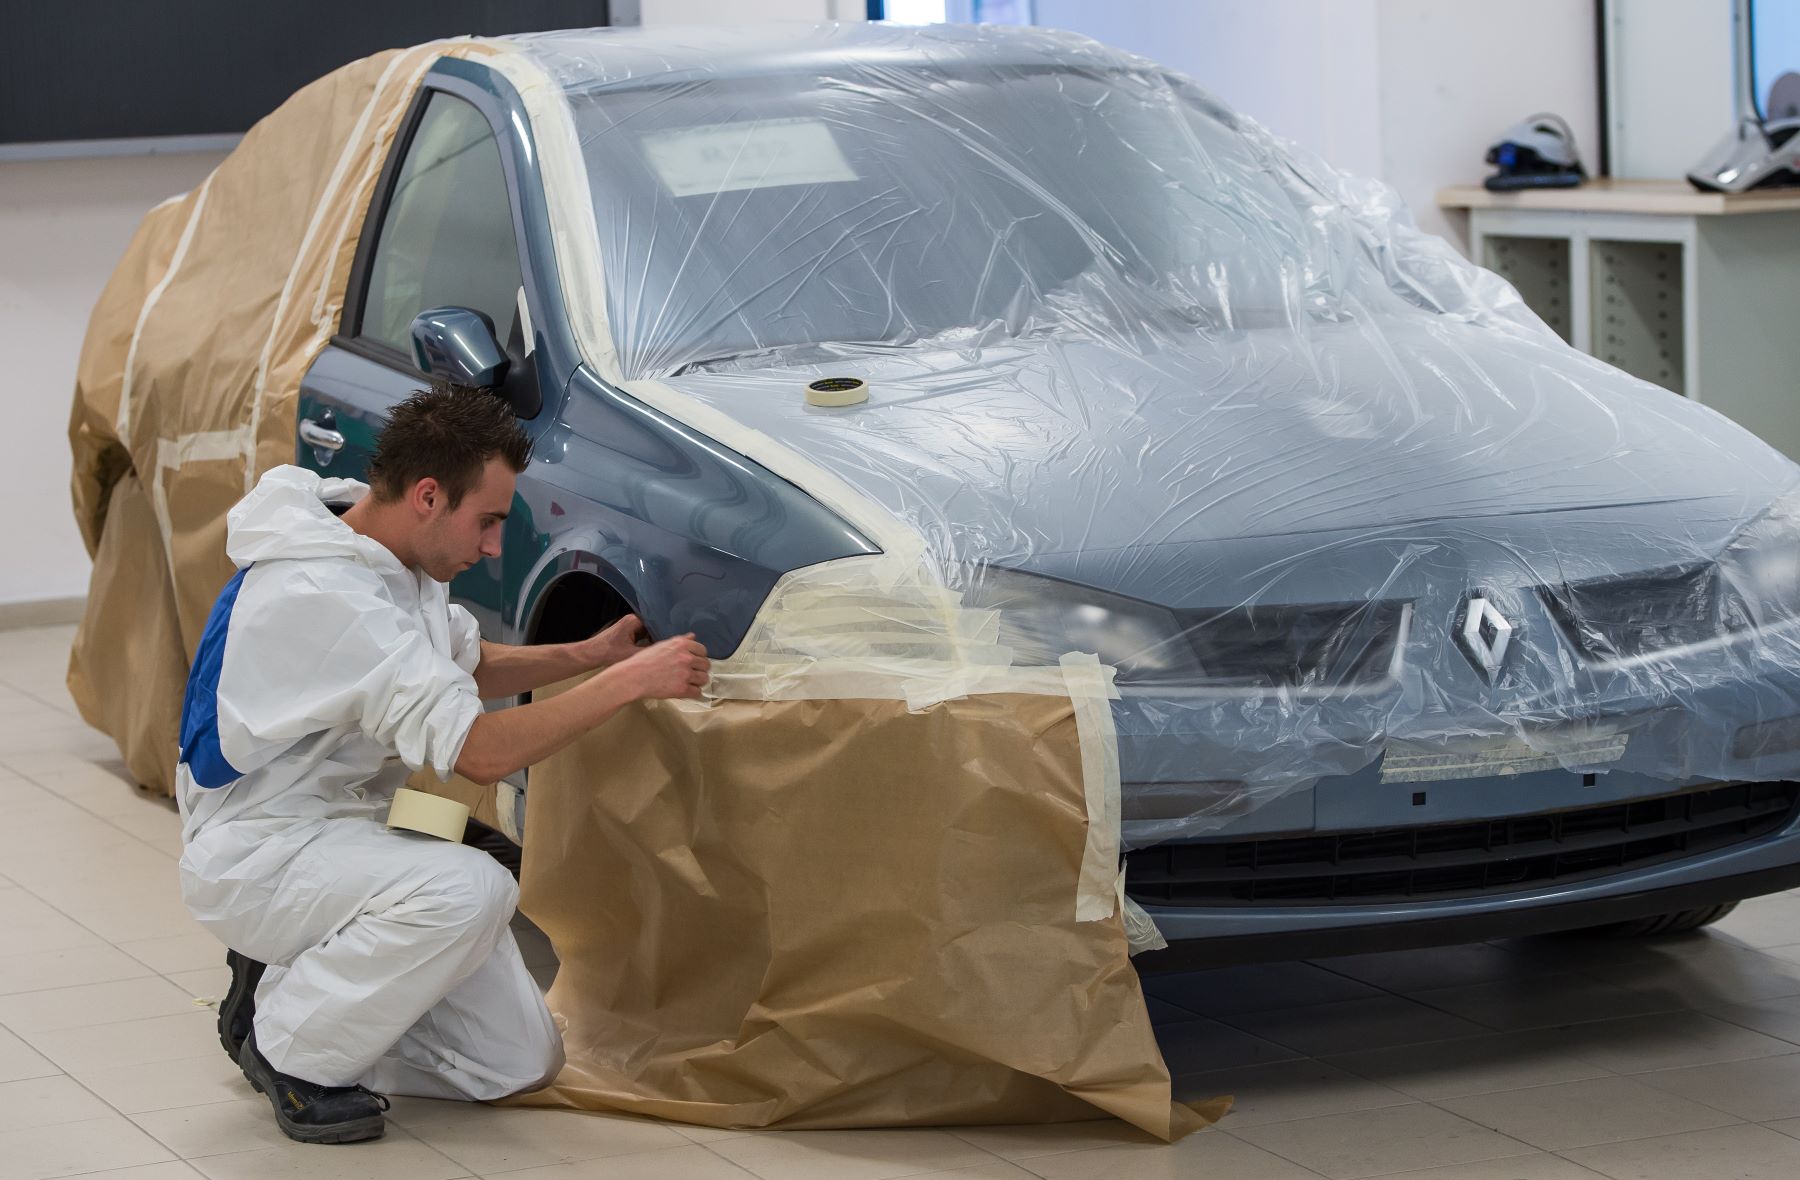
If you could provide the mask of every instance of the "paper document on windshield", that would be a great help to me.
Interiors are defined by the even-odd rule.
[[[823,119],[793,118],[770,120],[751,120],[662,131],[640,137],[644,150],[657,175],[674,196],[681,197],[771,187],[859,180]]]

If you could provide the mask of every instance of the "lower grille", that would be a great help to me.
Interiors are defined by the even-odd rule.
[[[1786,826],[1800,803],[1800,782],[1730,785],[1656,797],[1495,820],[1226,842],[1169,843],[1127,853],[1127,892],[1142,904],[1214,907],[1334,903],[1359,904],[1418,898],[1450,898],[1514,892],[1540,885],[1589,879],[1713,851],[1773,833]]]

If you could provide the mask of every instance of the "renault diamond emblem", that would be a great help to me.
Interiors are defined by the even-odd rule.
[[[1464,654],[1490,684],[1501,671],[1511,641],[1513,626],[1485,596],[1475,596],[1468,600],[1457,638]]]

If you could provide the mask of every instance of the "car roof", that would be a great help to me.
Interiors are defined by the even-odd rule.
[[[1153,63],[1073,33],[1034,27],[951,25],[906,26],[879,22],[769,22],[755,25],[678,26],[637,29],[601,28],[515,35],[504,39],[531,54],[568,92],[664,84],[700,78],[730,78],[852,69],[910,68],[928,72],[956,72],[997,67],[1157,70]]]

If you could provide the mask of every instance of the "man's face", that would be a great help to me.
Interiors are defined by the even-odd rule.
[[[496,558],[501,554],[502,528],[514,495],[516,476],[505,462],[497,458],[487,461],[480,480],[454,509],[448,508],[448,496],[431,480],[422,481],[414,488],[414,503],[421,511],[422,518],[414,549],[418,566],[432,578],[446,582],[485,558]]]

